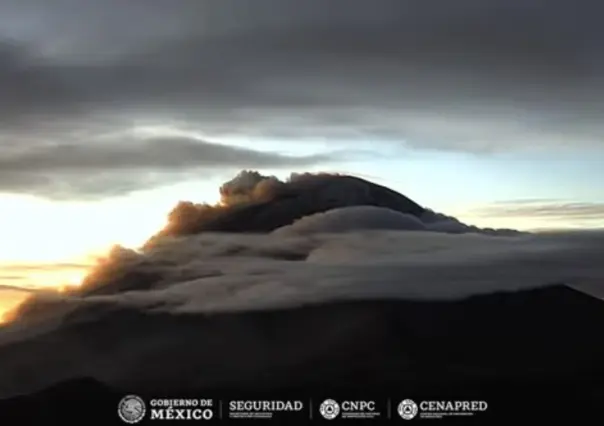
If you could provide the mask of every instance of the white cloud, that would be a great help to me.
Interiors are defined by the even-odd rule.
[[[175,313],[251,309],[298,305],[303,303],[345,299],[392,298],[435,300],[461,299],[472,295],[537,287],[563,283],[578,286],[591,286],[604,281],[604,266],[601,262],[604,244],[604,232],[533,234],[514,236],[493,236],[478,234],[446,234],[431,232],[356,231],[347,233],[302,235],[284,237],[278,234],[257,236],[220,234],[203,234],[165,241],[144,254],[129,253],[125,262],[113,261],[114,269],[100,268],[106,275],[100,277],[94,285],[115,284],[125,271],[143,280],[137,285],[130,281],[126,288],[108,287],[107,294],[67,297],[60,302],[84,306],[109,303],[140,308],[150,307]]]

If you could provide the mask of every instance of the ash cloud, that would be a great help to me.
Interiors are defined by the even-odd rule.
[[[220,205],[197,204],[190,202],[180,202],[169,215],[167,225],[156,237],[178,236],[203,232],[269,232],[283,226],[289,225],[294,221],[303,217],[340,207],[348,207],[360,205],[384,206],[406,213],[418,215],[426,210],[408,198],[389,189],[355,177],[330,174],[293,173],[285,182],[271,176],[265,176],[253,171],[243,171],[234,178],[220,187],[221,201]]]

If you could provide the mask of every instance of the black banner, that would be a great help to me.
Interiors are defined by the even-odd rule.
[[[181,423],[186,422],[219,423],[242,423],[257,422],[287,424],[314,423],[330,424],[375,423],[403,424],[424,423],[486,424],[528,421],[569,421],[573,424],[592,424],[604,420],[604,392],[584,391],[573,389],[523,387],[519,386],[502,388],[496,391],[441,393],[415,393],[401,389],[387,394],[370,390],[365,392],[327,391],[285,393],[246,393],[226,395],[222,392],[184,395],[127,393],[66,390],[59,389],[35,395],[18,397],[0,401],[0,425],[52,424],[97,424],[108,425]]]

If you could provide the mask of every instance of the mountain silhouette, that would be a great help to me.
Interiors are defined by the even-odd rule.
[[[201,206],[196,206],[191,203],[181,203],[172,214],[172,219],[179,215],[178,220],[174,220],[156,236],[179,236],[205,232],[228,232],[235,233],[242,232],[265,233],[290,224],[303,217],[339,208],[358,206],[375,206],[418,217],[427,210],[401,193],[357,177],[342,175],[320,174],[307,174],[289,181],[266,187],[260,194],[245,194],[250,196],[231,204],[214,207],[213,214],[200,215],[195,213]],[[272,182],[259,176],[258,183]],[[259,186],[252,186],[250,193]],[[211,209],[206,204],[206,211]]]
[[[23,368],[32,368],[29,386],[55,380],[58,386],[31,395],[5,399],[2,406],[5,411],[19,407],[38,407],[48,400],[64,405],[75,388],[99,395],[113,403],[117,396],[130,392],[146,395],[175,395],[192,394],[215,395],[242,394],[248,395],[352,392],[359,394],[367,391],[418,396],[475,395],[499,396],[503,389],[513,389],[517,398],[529,398],[536,388],[551,400],[556,397],[572,399],[580,395],[585,404],[601,400],[604,389],[604,344],[597,333],[604,325],[604,306],[602,301],[562,285],[538,289],[471,297],[460,301],[424,302],[381,300],[322,303],[294,308],[205,315],[169,315],[142,313],[131,310],[112,310],[91,322],[85,318],[55,332],[0,349],[0,364],[7,367],[0,388],[0,395],[9,396],[18,389],[7,384],[16,384],[24,390]],[[96,372],[94,379],[68,378],[68,370]],[[46,353],[41,365],[28,364],[27,355]],[[75,354],[92,366],[64,365],[76,362]]]

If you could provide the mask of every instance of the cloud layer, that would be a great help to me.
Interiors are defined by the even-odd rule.
[[[535,218],[542,219],[554,222],[561,221],[567,221],[571,219],[573,223],[584,224],[601,227],[603,223],[604,213],[604,203],[591,203],[569,202],[558,200],[544,200],[536,199],[534,200],[526,200],[503,202],[496,203],[474,211],[475,215],[486,217]]]
[[[328,7],[322,1],[258,0],[252,8],[233,1],[180,1],[176,4],[154,1],[61,1],[51,6],[38,0],[6,1],[0,7],[0,87],[4,95],[0,101],[0,151],[3,156],[22,146],[89,144],[101,134],[129,130],[140,123],[192,128],[215,140],[242,135],[253,143],[255,138],[276,138],[283,142],[325,137],[346,142],[387,139],[420,148],[486,152],[538,148],[555,149],[581,146],[601,151],[604,132],[601,117],[604,110],[604,63],[600,54],[604,46],[604,32],[597,18],[603,6],[594,0],[576,2],[533,0],[515,4],[504,0],[442,2],[409,0],[337,1]],[[40,181],[22,182],[20,191],[39,190]],[[54,172],[55,180],[71,184],[78,178],[68,178],[65,172]],[[247,167],[259,166],[258,162],[248,161]],[[47,153],[60,158],[60,150]],[[132,186],[145,186],[144,178]],[[107,151],[111,146],[91,150]]]
[[[260,168],[264,167],[275,168],[309,165],[326,161],[332,157],[328,155],[315,155],[295,157],[212,143],[192,138],[181,137],[145,138],[122,137],[115,140],[82,144],[78,143],[40,146],[8,155],[0,158],[0,192],[11,192],[34,193],[55,199],[75,197],[86,198],[119,195],[138,189],[171,183],[176,180],[197,178],[221,171],[245,167]]]
[[[586,289],[600,287],[604,274],[601,261],[604,232],[575,232],[510,236],[496,236],[473,233],[457,234],[417,231],[349,230],[349,232],[297,234],[275,232],[267,235],[202,234],[166,240],[150,249],[140,252],[117,248],[89,274],[81,289],[62,295],[43,294],[32,298],[14,313],[26,324],[40,323],[47,329],[58,319],[64,324],[83,319],[101,321],[103,316],[118,308],[177,314],[256,309],[293,306],[319,301],[383,298],[418,300],[438,300],[461,299],[472,295],[564,284]],[[330,230],[326,222],[321,229]]]

